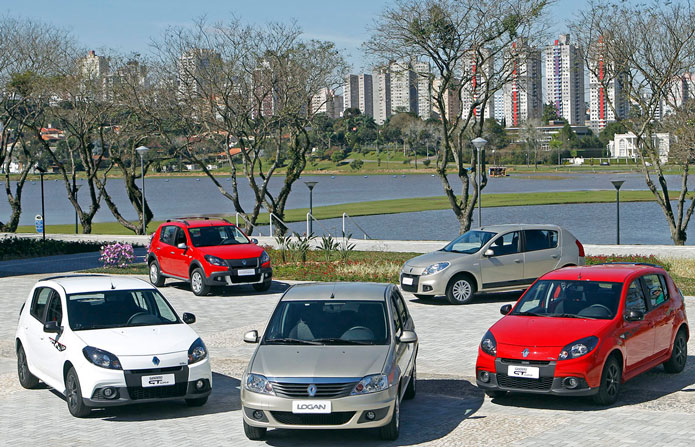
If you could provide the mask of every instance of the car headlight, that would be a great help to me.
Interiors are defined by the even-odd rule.
[[[483,338],[482,338],[480,346],[482,351],[492,356],[496,356],[496,341],[493,335],[490,331],[487,331]]]
[[[203,360],[207,357],[207,351],[206,347],[201,338],[197,338],[190,347],[188,351],[188,363],[193,364]]]
[[[567,345],[561,351],[558,357],[558,360],[572,359],[584,356],[594,350],[598,344],[599,340],[597,336],[592,336],[583,338]]]
[[[450,262],[442,262],[440,263],[434,264],[429,266],[423,271],[422,276],[429,275],[440,272],[450,266]]]
[[[266,251],[264,250],[261,255],[260,258],[260,264],[264,264],[270,261],[271,260],[270,257]]]
[[[211,255],[205,255],[204,257],[206,261],[210,263],[211,265],[227,267],[227,263],[222,259],[218,257]]]
[[[265,376],[257,374],[249,373],[246,377],[245,384],[245,388],[250,391],[258,393],[263,394],[275,395],[272,385]]]
[[[352,390],[351,395],[356,395],[373,393],[382,391],[388,389],[392,385],[389,381],[387,374],[378,374],[366,376],[359,381]]]
[[[122,370],[121,364],[117,356],[107,351],[89,346],[87,346],[82,349],[85,358],[93,364],[100,367],[109,369]]]

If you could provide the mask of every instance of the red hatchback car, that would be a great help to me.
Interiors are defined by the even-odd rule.
[[[235,225],[223,219],[195,218],[181,218],[164,222],[152,236],[147,256],[150,281],[156,286],[163,286],[167,277],[191,282],[191,290],[198,296],[208,294],[211,286],[250,284],[258,291],[268,290],[272,281],[272,271],[270,258],[266,251],[259,247],[255,239],[251,240]]]
[[[507,304],[500,309],[504,316],[490,328],[481,341],[476,367],[476,384],[491,397],[500,397],[509,391],[563,395],[591,395],[598,404],[609,405],[617,400],[621,383],[662,363],[668,373],[678,373],[684,369],[687,358],[688,325],[683,296],[666,271],[659,266],[643,264],[616,264],[561,268],[543,275],[522,295],[514,306]]]

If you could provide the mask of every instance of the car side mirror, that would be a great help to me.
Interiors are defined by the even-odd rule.
[[[252,243],[257,245],[259,241],[258,240],[257,238],[252,238],[251,241]]]
[[[182,319],[185,324],[192,324],[196,322],[196,318],[194,314],[186,312],[182,314]]]
[[[419,339],[414,331],[406,330],[405,331],[404,330],[399,338],[398,336],[398,341],[401,343],[414,343]]]
[[[184,250],[187,249],[187,245],[184,243],[179,243],[177,246],[177,248]]]
[[[44,332],[49,333],[58,333],[60,332],[60,328],[57,321],[49,321],[44,323],[44,329],[43,327]]]
[[[487,257],[491,257],[495,255],[494,251],[492,249],[488,249],[484,252],[484,256]]]
[[[513,306],[510,304],[506,304],[502,306],[501,305],[500,312],[502,315],[506,315],[510,313],[512,309]]]
[[[644,318],[644,314],[642,311],[636,310],[629,310],[625,315],[625,320],[630,321],[642,321]]]
[[[259,338],[257,330],[253,330],[245,333],[243,338],[244,342],[249,343],[258,343],[259,339]]]

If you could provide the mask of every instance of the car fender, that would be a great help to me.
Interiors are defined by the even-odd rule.
[[[205,276],[205,279],[207,279],[209,275],[209,274],[204,267],[200,261],[196,259],[195,259],[190,262],[188,271],[189,273],[189,279],[191,274],[195,268],[199,268],[204,271],[203,272]]]

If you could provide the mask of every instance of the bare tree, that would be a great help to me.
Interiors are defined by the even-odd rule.
[[[671,195],[664,170],[664,164],[667,156],[655,133],[665,128],[659,118],[668,110],[678,110],[681,106],[677,95],[672,94],[675,80],[695,69],[695,12],[690,0],[678,2],[653,1],[647,4],[638,4],[617,1],[603,2],[591,2],[572,27],[591,73],[603,89],[608,90],[615,81],[620,83],[625,97],[606,95],[608,105],[616,115],[619,107],[618,101],[628,101],[630,109],[629,116],[622,122],[635,137],[640,166],[647,185],[661,208],[669,225],[672,240],[677,245],[683,245],[687,237],[686,230],[694,205],[692,201],[687,205],[688,157],[674,160],[682,166],[681,179],[681,190],[674,209]],[[684,126],[671,124],[679,133],[683,134]],[[675,142],[676,148],[686,143]],[[687,109],[684,116],[687,121]]]
[[[397,0],[394,5],[386,8],[373,27],[373,36],[365,45],[365,50],[379,59],[403,61],[415,58],[429,62],[434,68],[434,73],[426,74],[436,110],[448,111],[447,97],[469,96],[468,106],[465,110],[460,106],[456,113],[441,113],[442,144],[437,159],[437,170],[444,192],[460,226],[459,231],[464,232],[470,228],[473,212],[478,199],[476,164],[469,138],[482,135],[486,109],[495,94],[512,75],[513,58],[505,57],[513,42],[522,41],[532,46],[536,40],[543,39],[543,15],[551,1],[540,0]],[[456,195],[448,178],[449,171],[454,171],[462,183],[460,196]],[[483,173],[481,187],[485,186],[487,179]],[[470,166],[466,167],[469,156],[472,160]],[[518,54],[517,62],[526,55]],[[438,87],[432,88],[436,78]]]

